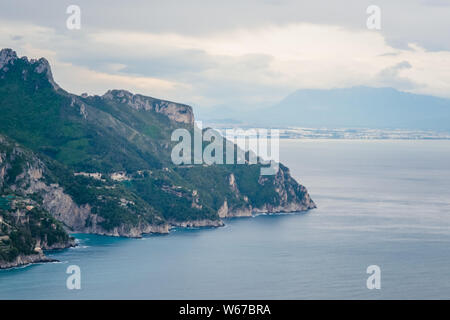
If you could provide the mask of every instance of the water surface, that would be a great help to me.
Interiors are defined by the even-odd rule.
[[[319,208],[306,214],[263,216],[227,220],[227,227],[215,229],[174,230],[170,235],[146,237],[142,239],[115,238],[91,235],[76,235],[80,242],[80,247],[49,254],[62,263],[41,264],[10,270],[0,271],[0,299],[77,299],[104,298],[157,299],[378,299],[450,298],[450,141],[281,140],[281,160],[298,180],[307,187]],[[82,273],[82,290],[66,290],[66,268],[70,265],[79,265]],[[366,285],[366,267],[377,264],[381,269],[381,290],[367,290]]]

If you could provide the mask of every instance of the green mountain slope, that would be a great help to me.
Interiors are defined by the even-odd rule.
[[[156,232],[167,232],[171,226],[221,226],[223,217],[249,215],[253,212],[275,212],[308,210],[315,207],[306,190],[291,177],[287,168],[281,165],[277,175],[260,177],[260,165],[211,165],[177,166],[172,163],[170,156],[173,145],[169,137],[175,129],[184,128],[194,132],[194,119],[192,108],[186,105],[139,95],[135,95],[123,90],[112,90],[101,96],[73,95],[60,88],[53,80],[49,64],[45,59],[29,60],[25,57],[20,58],[10,49],[2,49],[0,56],[0,133],[19,144],[41,163],[42,177],[33,180],[32,186],[45,185],[37,203],[46,211],[72,231],[127,236],[139,236],[143,233]],[[16,189],[24,191],[24,186]]]
[[[4,137],[0,136],[0,267],[20,265],[28,262],[47,261],[41,250],[50,249],[65,248],[74,244],[74,240],[69,237],[64,228],[63,224],[50,214],[42,205],[42,193],[47,185],[44,184],[43,173],[45,172],[43,163],[31,152],[22,148]],[[37,185],[37,181],[43,185]]]

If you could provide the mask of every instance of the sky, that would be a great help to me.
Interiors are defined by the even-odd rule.
[[[247,0],[131,1],[0,0],[0,46],[12,48],[21,56],[32,58],[46,57],[50,61],[55,81],[63,88],[74,93],[104,94],[108,89],[125,89],[132,92],[189,104],[199,108],[217,108],[250,109],[273,105],[296,90],[304,88],[337,88],[357,86],[392,87],[399,90],[450,98],[450,0],[346,0],[339,1]],[[78,5],[81,10],[81,28],[76,30],[67,29],[66,22],[70,15],[65,12],[69,5]],[[380,29],[369,29],[366,22],[370,15],[366,11],[371,4],[380,7]]]

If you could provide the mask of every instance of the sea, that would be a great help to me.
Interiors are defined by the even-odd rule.
[[[138,239],[118,238],[85,234],[74,234],[79,243],[78,247],[48,253],[58,263],[44,263],[0,271],[0,299],[450,299],[450,140],[368,140],[322,139],[281,139],[280,144],[280,161],[289,167],[292,175],[307,188],[318,209],[305,212],[228,219],[222,228],[174,229],[167,235],[151,235]],[[80,271],[80,289],[67,289],[68,267],[76,265]]]

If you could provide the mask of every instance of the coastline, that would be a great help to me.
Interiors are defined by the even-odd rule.
[[[10,261],[4,261],[0,262],[0,270],[4,270],[16,268],[38,263],[59,262],[59,260],[47,257],[44,252],[51,251],[59,251],[73,247],[75,247],[78,245],[76,239],[72,238],[66,243],[56,243],[50,246],[46,246],[43,250],[35,253],[36,254],[27,255],[19,254],[14,260]]]
[[[28,255],[20,255],[16,257],[13,261],[0,263],[0,270],[4,270],[16,268],[38,263],[59,262],[58,260],[47,257],[44,253],[36,253],[38,254]]]
[[[83,234],[95,234],[104,236],[115,237],[135,238],[138,239],[143,237],[144,235],[157,234],[161,235],[166,234],[170,234],[173,228],[216,228],[223,227],[227,224],[221,219],[217,220],[204,219],[202,220],[190,220],[181,222],[173,221],[163,227],[156,228],[152,227],[146,228],[149,232],[144,232],[136,233],[136,229],[133,229],[133,235],[121,235],[116,232],[108,233],[91,233],[79,232]],[[58,243],[46,248],[44,252],[40,252],[32,255],[20,255],[10,262],[0,262],[0,270],[7,270],[39,263],[59,262],[59,260],[50,258],[45,255],[45,251],[59,251],[78,246],[76,238],[65,244]],[[279,211],[257,209],[251,211],[247,211],[243,214],[239,214],[241,211],[237,214],[232,213],[228,215],[220,218],[227,219],[256,217],[262,215],[271,215],[295,213],[306,213],[317,207],[314,205],[307,208],[303,208],[299,210],[291,210],[294,208],[285,208]]]

